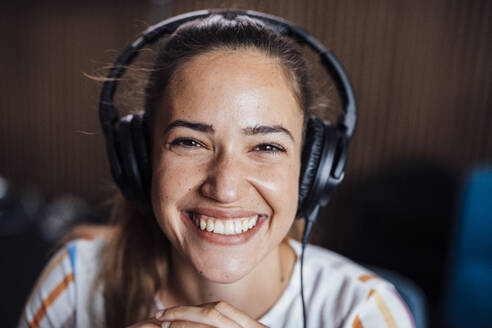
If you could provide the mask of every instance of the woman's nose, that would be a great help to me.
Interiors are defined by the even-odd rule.
[[[222,203],[233,203],[242,197],[247,190],[247,184],[246,173],[239,158],[236,158],[233,154],[221,153],[214,158],[209,164],[207,171],[207,177],[200,189],[202,195],[206,197]]]

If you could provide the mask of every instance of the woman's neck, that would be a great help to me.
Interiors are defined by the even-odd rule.
[[[159,293],[159,297],[165,308],[180,305],[197,305],[221,300],[231,304],[254,318],[259,318],[267,312],[278,300],[289,281],[296,261],[296,255],[285,239],[277,248],[273,250],[248,274],[238,281],[226,284],[211,282],[197,272],[190,262],[185,259],[173,250],[171,262],[169,269],[169,278],[165,288]]]

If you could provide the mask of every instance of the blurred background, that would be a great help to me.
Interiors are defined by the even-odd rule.
[[[0,55],[0,177],[0,289],[6,294],[0,312],[5,327],[15,326],[24,301],[56,242],[70,226],[83,222],[104,222],[108,212],[107,202],[113,189],[98,120],[97,108],[100,84],[86,77],[83,73],[96,75],[148,26],[176,14],[206,8],[231,7],[261,11],[285,18],[304,28],[339,57],[351,79],[359,105],[359,123],[352,145],[345,180],[327,208],[323,209],[311,241],[365,264],[387,269],[410,280],[423,293],[428,327],[491,327],[486,317],[492,310],[490,278],[492,274],[492,188],[490,168],[492,161],[492,2],[487,0],[460,1],[456,0],[314,0],[252,1],[173,0],[115,1],[2,1],[0,5],[0,34],[3,45]]]

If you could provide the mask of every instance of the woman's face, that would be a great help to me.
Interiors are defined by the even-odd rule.
[[[161,227],[177,252],[208,280],[225,283],[237,281],[253,270],[271,251],[276,249],[287,233],[295,217],[297,207],[303,116],[287,76],[277,61],[255,50],[216,50],[195,57],[183,65],[175,74],[156,113],[153,135],[153,153],[152,202],[155,215]]]

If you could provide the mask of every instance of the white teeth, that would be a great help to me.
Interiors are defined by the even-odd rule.
[[[255,226],[258,220],[258,215],[252,217],[246,218],[230,219],[224,220],[211,217],[194,213],[192,215],[192,220],[197,227],[203,231],[204,230],[215,233],[228,235],[235,234],[239,234],[247,231]]]
[[[242,225],[240,221],[241,220],[234,220],[234,232],[237,234],[242,232]]]
[[[235,230],[234,228],[234,224],[231,220],[228,220],[227,222],[226,220],[224,232],[226,234],[234,234]]]
[[[254,226],[255,226],[258,217],[256,216],[254,217],[249,219],[248,222],[248,228],[250,229]]]
[[[213,232],[215,233],[224,234],[224,224],[220,221],[218,219],[215,223]]]
[[[200,219],[200,228],[201,230],[205,230],[207,226],[207,223],[205,219],[201,218]]]
[[[248,220],[246,219],[242,221],[242,231],[244,232],[248,230],[249,229]]]
[[[207,227],[206,225],[207,232],[208,230],[210,232],[214,230],[214,222],[211,220],[207,220]]]

